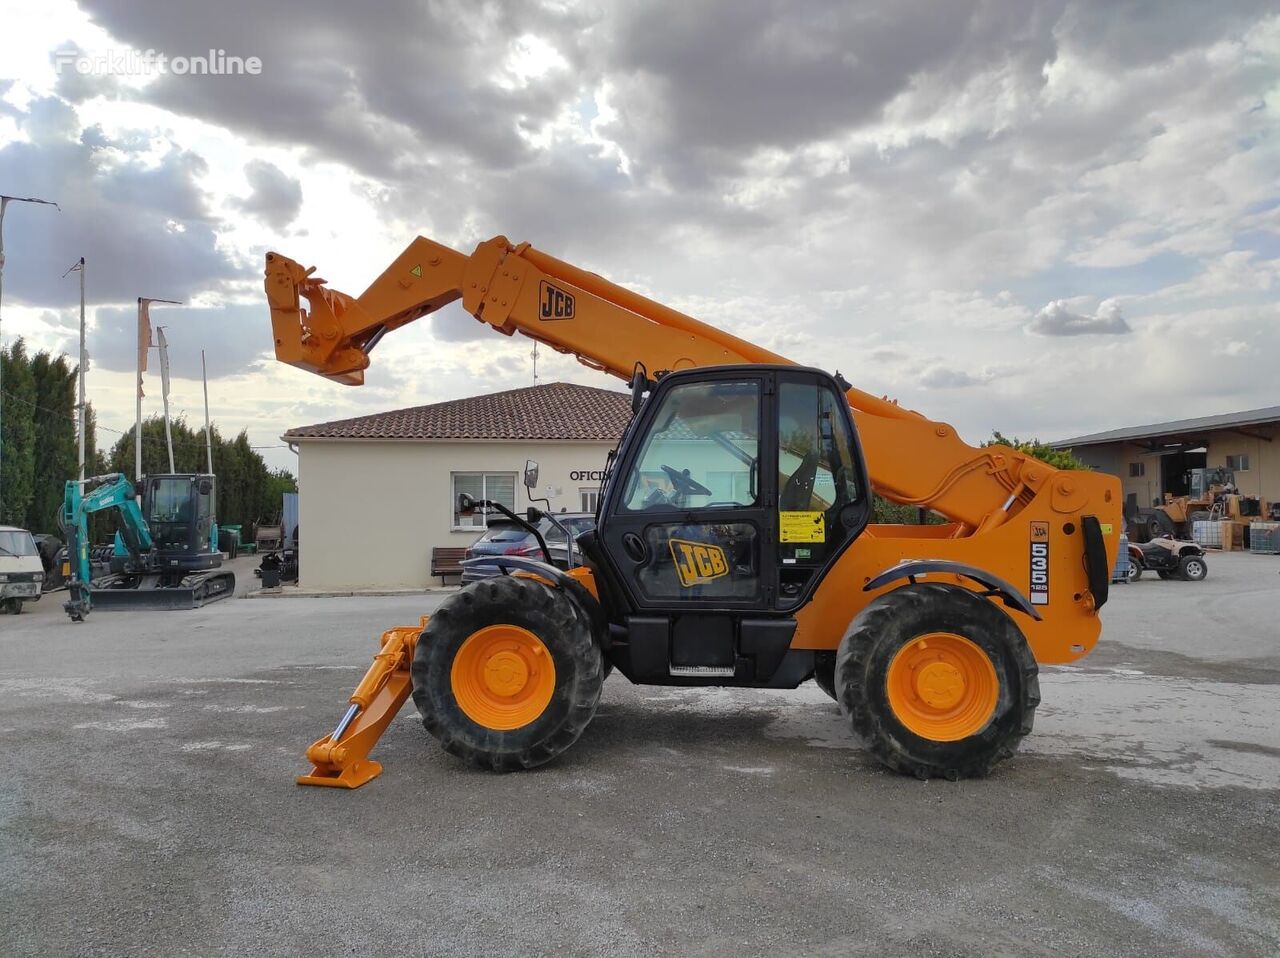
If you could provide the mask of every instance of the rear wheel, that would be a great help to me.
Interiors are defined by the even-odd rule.
[[[1143,567],[1137,562],[1130,557],[1127,574],[1127,582],[1132,583],[1138,581],[1142,577]]]
[[[1181,578],[1190,581],[1201,581],[1207,577],[1207,564],[1202,556],[1183,556],[1179,562],[1179,574]]]
[[[1023,636],[1013,620],[989,601],[961,587],[937,583],[906,585],[880,597],[859,614],[841,642],[835,664],[835,689],[840,706],[863,745],[887,767],[919,778],[942,777],[953,779],[986,775],[998,762],[1011,757],[1023,737],[1031,731],[1035,709],[1039,702],[1038,668]]]
[[[813,678],[816,685],[831,698],[838,700],[835,688],[835,681],[834,677],[836,657],[835,653],[816,653]]]
[[[501,576],[476,583],[451,596],[432,616],[416,648],[412,667],[413,697],[425,727],[447,751],[477,766],[503,772],[542,765],[564,751],[578,738],[595,713],[603,679],[601,653],[586,617],[569,595],[530,578]]]

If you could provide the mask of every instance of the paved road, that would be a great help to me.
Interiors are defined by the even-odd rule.
[[[645,689],[612,677],[593,725],[561,761],[536,771],[500,777],[468,770],[440,751],[407,709],[377,748],[386,773],[358,793],[294,787],[304,746],[332,725],[384,626],[413,622],[440,597],[232,600],[193,613],[100,614],[74,627],[47,598],[21,618],[0,618],[0,953],[7,955],[508,955],[1272,955],[1280,953],[1280,558],[1216,555],[1205,584],[1145,581],[1115,590],[1102,646],[1078,669],[1047,669],[1036,732],[1016,759],[987,781],[919,783],[880,771],[853,744],[835,707],[812,685],[790,693]]]

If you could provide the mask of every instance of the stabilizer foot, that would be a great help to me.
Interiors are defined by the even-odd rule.
[[[314,767],[311,773],[299,776],[295,779],[297,784],[351,789],[355,789],[367,783],[380,775],[383,767],[378,761],[368,760],[341,769]]]

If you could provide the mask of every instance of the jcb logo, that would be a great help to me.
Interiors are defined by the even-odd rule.
[[[727,574],[729,570],[725,552],[721,547],[700,542],[671,538],[669,543],[680,584],[686,588],[711,581]]]
[[[540,295],[539,318],[543,321],[568,320],[574,318],[574,309],[575,303],[573,295],[566,292],[556,287],[544,280],[540,284]]]

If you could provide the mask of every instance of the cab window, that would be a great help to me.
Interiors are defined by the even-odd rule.
[[[623,509],[629,512],[700,509],[734,509],[756,505],[759,493],[760,386],[757,380],[691,383],[672,389],[663,400],[642,449],[626,480]]]

